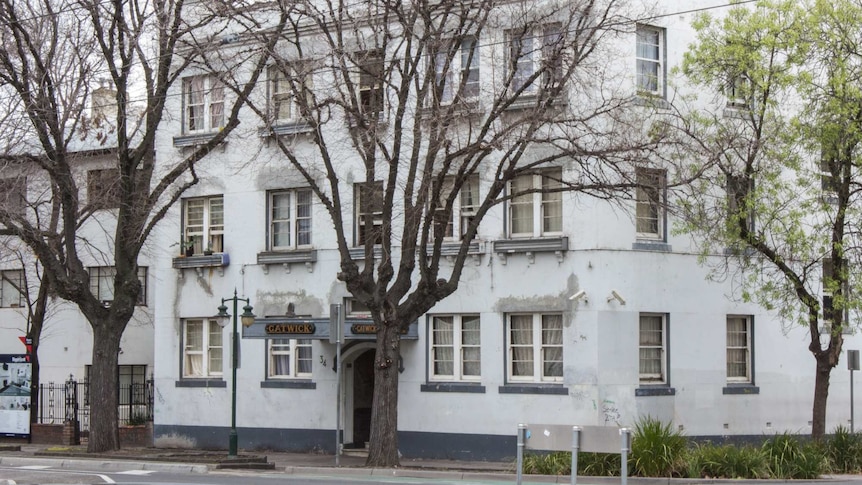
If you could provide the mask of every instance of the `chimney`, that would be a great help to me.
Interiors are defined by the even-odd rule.
[[[91,110],[92,118],[96,120],[112,122],[116,119],[117,114],[116,97],[116,91],[107,86],[107,82],[103,80],[98,88],[92,91],[91,96],[92,105]]]

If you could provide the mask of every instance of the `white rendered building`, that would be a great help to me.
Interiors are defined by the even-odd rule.
[[[563,193],[551,209],[540,193],[518,203],[535,218],[513,222],[513,203],[497,204],[482,220],[457,290],[421,318],[402,339],[398,423],[403,456],[496,459],[514,455],[517,424],[632,425],[644,415],[670,421],[687,435],[702,437],[749,437],[778,432],[809,433],[815,364],[807,348],[807,328],[784,328],[778,318],[756,305],[732,300],[733,286],[709,281],[689,237],[672,235],[673,218],[661,202],[646,198],[615,204],[580,194]],[[336,362],[343,365],[345,389],[342,399],[344,442],[360,444],[368,439],[375,341],[345,285],[336,278],[341,267],[331,220],[302,179],[285,160],[255,115],[246,113],[241,128],[197,170],[201,179],[160,225],[151,275],[155,314],[156,437],[175,434],[193,438],[201,447],[225,447],[231,415],[230,325],[222,329],[212,317],[225,297],[248,298],[258,319],[242,333],[237,381],[237,422],[241,449],[333,450],[336,425]],[[675,96],[666,78],[693,40],[691,10],[708,6],[702,2],[663,2],[661,14],[644,23],[632,23],[611,60],[635,94],[635,82],[661,100]],[[226,93],[212,87],[213,79],[192,70],[168,106],[174,115],[159,131],[158,157],[174,157],[218,129],[218,108]],[[832,374],[827,429],[849,420],[849,376],[841,364]],[[348,311],[347,340],[339,357],[329,338],[330,304],[344,304]],[[300,124],[284,123],[275,134],[313,161],[311,145]],[[365,181],[362,169],[344,152],[338,178],[347,186]],[[344,219],[361,259],[359,204],[346,203]],[[479,77],[490,76],[495,66],[480,48]],[[550,170],[564,179],[578,175],[563,162]],[[179,257],[178,243],[192,240],[191,256]],[[475,186],[481,196],[492,181],[480,175]],[[261,81],[260,97],[275,90],[271,79]],[[859,347],[858,337],[848,336],[845,348]],[[479,39],[479,46],[494,46],[494,39]],[[532,183],[543,184],[544,176],[538,173]]]

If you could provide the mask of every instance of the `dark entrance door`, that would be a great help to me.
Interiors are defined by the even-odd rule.
[[[358,356],[353,363],[353,434],[354,442],[351,447],[364,448],[370,437],[371,415],[373,397],[374,375],[374,363],[375,349],[369,349]]]

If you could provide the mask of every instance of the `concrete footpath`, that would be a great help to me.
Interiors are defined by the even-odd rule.
[[[402,459],[399,468],[366,468],[364,457],[342,455],[336,468],[334,455],[310,453],[258,452],[241,452],[237,458],[229,458],[225,452],[185,449],[127,448],[111,453],[88,454],[85,446],[10,445],[0,444],[0,466],[25,466],[46,465],[73,470],[92,470],[95,464],[100,470],[111,471],[146,470],[173,473],[206,473],[221,470],[245,470],[249,472],[280,473],[295,475],[346,476],[389,476],[457,480],[491,480],[515,482],[515,463],[471,461]],[[702,479],[635,478],[629,477],[628,484],[636,485],[725,484],[730,480]],[[570,476],[525,475],[524,482],[539,483],[570,483]],[[620,477],[578,477],[578,484],[605,485],[620,483]],[[835,482],[862,481],[862,476],[826,476],[817,481],[824,483]],[[732,480],[735,485],[802,482],[781,480]]]

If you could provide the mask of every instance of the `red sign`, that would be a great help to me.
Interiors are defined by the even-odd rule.
[[[32,352],[32,339],[29,338],[25,336],[22,336],[18,339],[25,345],[27,353],[27,354],[31,354]]]

